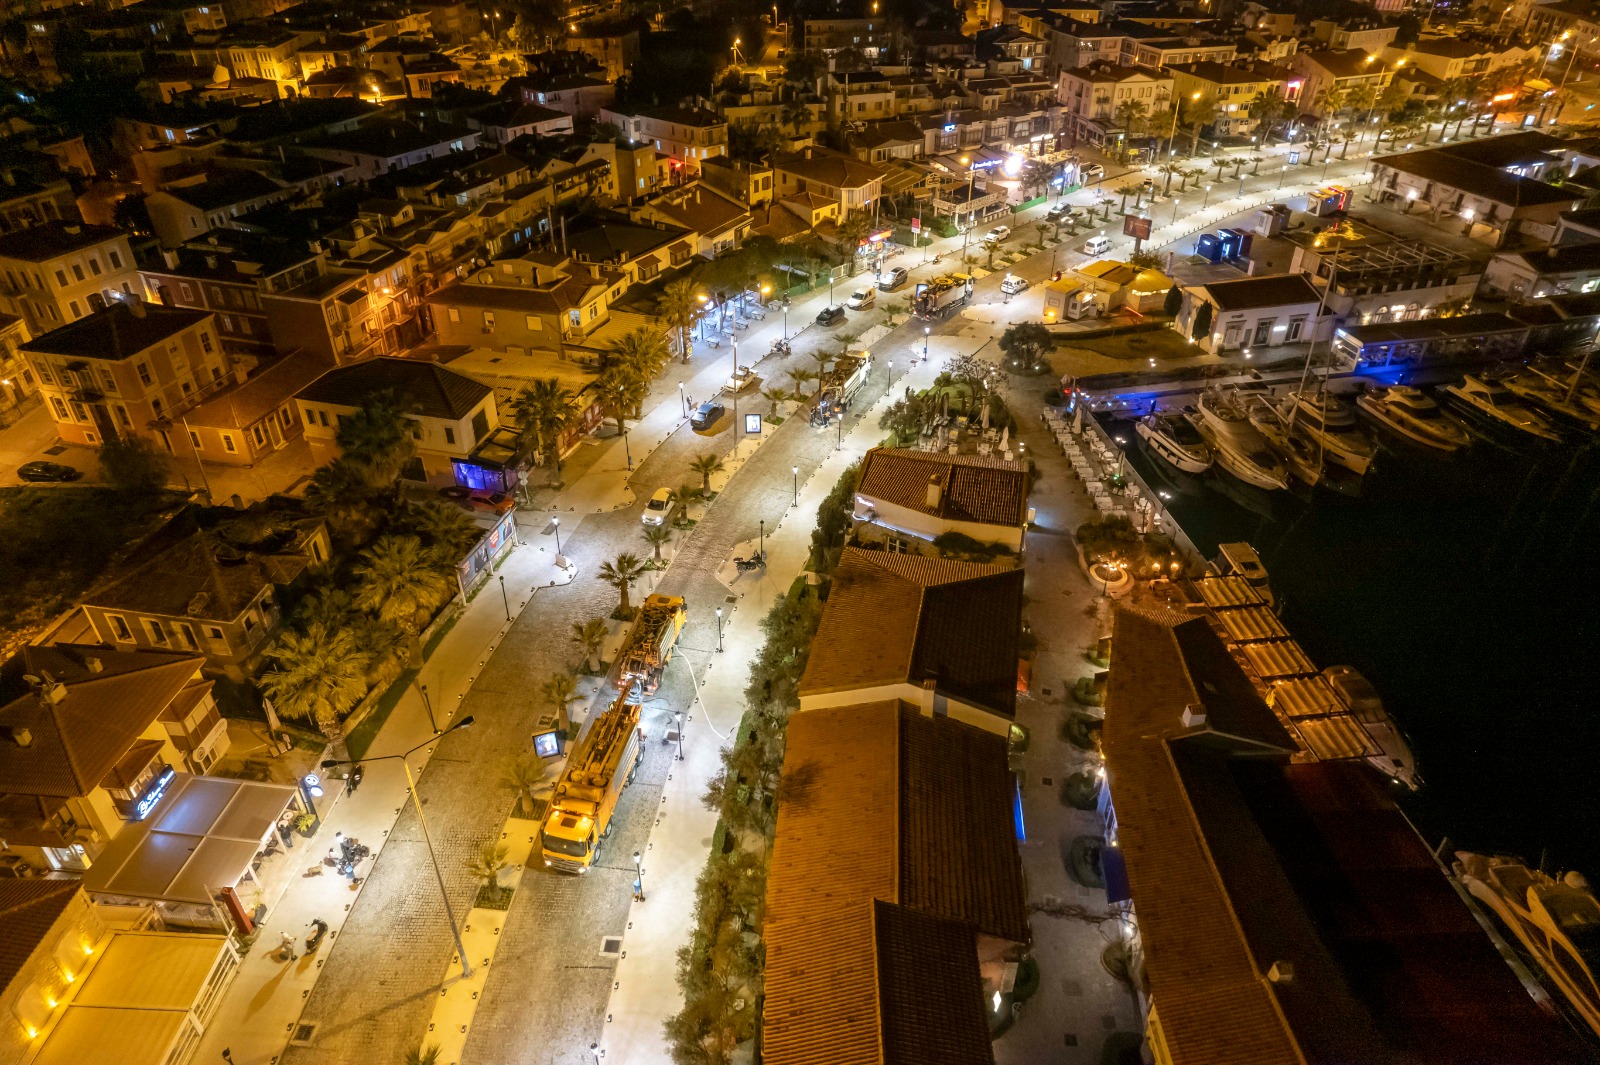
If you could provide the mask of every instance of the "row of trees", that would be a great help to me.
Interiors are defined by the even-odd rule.
[[[798,703],[798,686],[823,609],[819,596],[808,588],[780,597],[761,624],[765,643],[751,667],[745,693],[746,712],[732,746],[722,751],[723,764],[710,783],[702,801],[720,817],[724,846],[716,847],[696,886],[696,907],[690,942],[677,953],[677,977],[684,994],[684,1008],[664,1024],[670,1052],[676,1065],[727,1065],[739,1044],[755,1036],[766,949],[761,936],[771,844],[780,804],[805,802],[813,774],[804,767],[783,772],[786,724]],[[848,505],[860,467],[852,465],[817,513],[823,573],[829,572],[838,556],[833,544],[848,524]]]

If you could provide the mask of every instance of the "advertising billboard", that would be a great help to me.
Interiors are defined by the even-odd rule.
[[[1148,217],[1125,214],[1123,222],[1123,233],[1127,236],[1142,240],[1149,239],[1152,227],[1152,220]]]

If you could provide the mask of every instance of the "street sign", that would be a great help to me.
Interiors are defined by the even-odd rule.
[[[762,417],[759,413],[751,414],[744,414],[745,430],[746,435],[760,435],[762,431]]]
[[[1132,215],[1124,215],[1123,230],[1124,235],[1141,240],[1145,240],[1150,238],[1152,226],[1152,220],[1148,217]]]
[[[920,217],[913,217],[911,221],[911,229],[913,233],[919,232],[921,227]]]

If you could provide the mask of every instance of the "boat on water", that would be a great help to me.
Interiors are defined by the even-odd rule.
[[[1178,470],[1186,473],[1199,474],[1210,468],[1215,460],[1212,450],[1187,418],[1176,412],[1154,412],[1136,422],[1135,432],[1153,454]]]
[[[1373,387],[1356,399],[1357,409],[1380,426],[1409,441],[1447,453],[1455,453],[1470,445],[1472,438],[1463,426],[1447,415],[1429,395],[1411,386],[1396,385],[1388,387]]]
[[[1376,449],[1372,438],[1357,424],[1354,409],[1342,399],[1325,389],[1307,391],[1302,389],[1290,392],[1279,409],[1291,430],[1302,430],[1320,446],[1325,460],[1363,476],[1371,465]]]
[[[1373,766],[1412,790],[1416,790],[1421,782],[1412,748],[1399,727],[1389,715],[1373,685],[1351,665],[1338,665],[1325,668],[1321,675],[1338,697],[1356,717],[1378,748],[1378,753],[1367,759]]]
[[[1563,395],[1590,412],[1600,415],[1600,383],[1588,370],[1588,359],[1576,364],[1548,358],[1534,361],[1526,369],[1556,384],[1562,391]]]
[[[1283,460],[1273,451],[1259,431],[1252,426],[1247,413],[1233,397],[1218,391],[1207,390],[1199,396],[1194,414],[1187,416],[1197,431],[1214,449],[1217,465],[1246,484],[1265,489],[1285,489],[1289,482],[1289,473]]]
[[[1444,385],[1443,392],[1455,409],[1487,430],[1525,442],[1537,441],[1558,442],[1562,439],[1547,419],[1501,384],[1469,373],[1459,384]]]
[[[1240,400],[1252,425],[1265,439],[1271,448],[1280,455],[1295,478],[1308,486],[1314,486],[1321,482],[1324,476],[1323,464],[1315,443],[1302,433],[1290,431],[1279,412],[1264,395],[1247,395]]]
[[[1579,1020],[1600,1036],[1600,902],[1583,874],[1571,870],[1558,880],[1516,858],[1457,851],[1452,869],[1458,883],[1487,908],[1517,937],[1525,955],[1540,971],[1545,982],[1556,989]]]
[[[1600,413],[1587,407],[1575,397],[1568,399],[1569,387],[1534,370],[1525,368],[1521,371],[1500,378],[1499,382],[1515,396],[1532,404],[1561,422],[1574,428],[1589,432],[1600,430]]]
[[[1210,568],[1217,576],[1236,576],[1243,579],[1268,606],[1273,606],[1275,602],[1267,571],[1254,547],[1246,542],[1230,542],[1218,544],[1218,556],[1210,563]]]

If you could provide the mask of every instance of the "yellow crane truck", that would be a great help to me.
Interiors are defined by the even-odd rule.
[[[586,874],[597,859],[599,851],[610,832],[615,808],[624,789],[633,781],[641,755],[640,704],[629,702],[634,684],[626,679],[616,700],[592,725],[570,755],[566,769],[556,787],[543,827],[541,843],[545,867],[564,873]]]
[[[673,649],[686,620],[686,606],[684,598],[657,593],[648,596],[642,606],[626,646],[620,656],[620,683],[637,682],[643,694],[653,693],[659,686],[663,671],[671,659]]]

